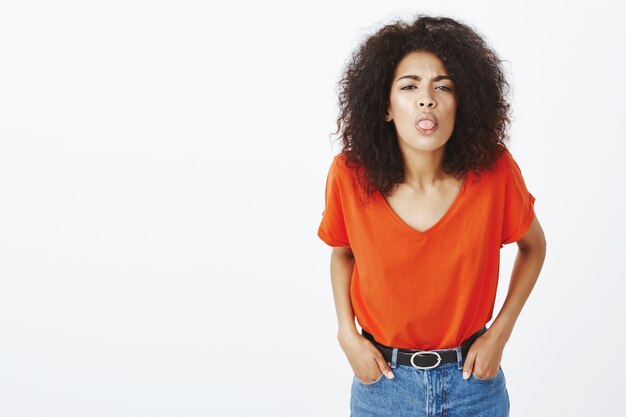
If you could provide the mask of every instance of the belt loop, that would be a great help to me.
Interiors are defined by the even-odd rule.
[[[464,360],[461,347],[457,347],[453,349],[455,349],[457,356],[457,365],[459,370],[461,370],[462,369],[464,364]]]
[[[457,353],[457,361],[458,369],[460,370],[463,368],[464,362],[466,358],[463,357],[463,343],[462,346],[455,348],[455,349]],[[485,324],[484,326],[467,339],[468,342],[471,338],[472,340],[472,345],[475,340],[476,339],[481,336],[487,331],[488,328]],[[469,353],[469,348],[467,350]]]
[[[397,365],[397,362],[398,348],[393,348],[392,355],[392,359],[391,364],[390,364],[392,369],[396,369]]]

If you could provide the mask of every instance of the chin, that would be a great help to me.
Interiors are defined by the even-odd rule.
[[[429,137],[425,137],[421,136],[412,140],[408,142],[404,141],[404,145],[414,149],[421,152],[433,152],[443,147],[448,143],[448,139],[442,139]]]

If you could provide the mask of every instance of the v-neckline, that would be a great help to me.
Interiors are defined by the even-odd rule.
[[[378,196],[382,201],[382,205],[390,215],[390,216],[399,226],[415,236],[419,239],[423,239],[441,226],[452,214],[462,199],[467,187],[467,184],[471,174],[471,169],[466,175],[460,188],[454,200],[448,209],[438,221],[426,230],[422,231],[415,229],[409,225],[395,212],[381,192],[377,192]]]

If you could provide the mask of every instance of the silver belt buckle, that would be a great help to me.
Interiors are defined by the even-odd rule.
[[[442,359],[439,353],[434,351],[416,351],[411,357],[411,363],[415,368],[420,369],[426,370],[427,369],[431,369],[436,367],[441,363]],[[418,366],[414,363],[414,359],[417,355],[421,356],[429,354],[436,355],[438,359],[436,364],[431,366],[426,367],[422,367]]]

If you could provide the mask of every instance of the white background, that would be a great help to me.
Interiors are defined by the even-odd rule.
[[[340,150],[329,142],[337,114],[335,85],[351,52],[368,35],[394,18],[410,19],[417,12],[449,15],[477,28],[503,59],[513,90],[512,153],[521,168],[548,241],[547,258],[538,281],[505,348],[503,361],[513,416],[626,416],[622,400],[625,314],[625,210],[625,9],[617,2],[469,2],[349,1],[320,4],[292,2],[252,2],[213,6],[209,2],[123,1],[0,2],[0,416],[39,416],[347,416],[352,371],[336,340],[336,320],[329,276],[329,249],[316,235],[323,208],[326,173],[333,155]],[[496,315],[505,297],[517,245],[503,247]]]

